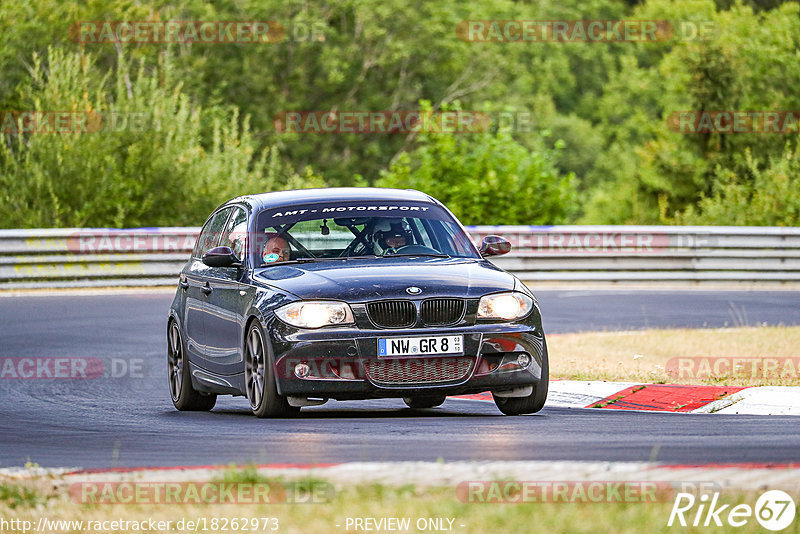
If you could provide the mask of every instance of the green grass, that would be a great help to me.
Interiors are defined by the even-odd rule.
[[[797,363],[800,358],[800,327],[769,327],[768,326],[706,329],[678,329],[613,332],[593,332],[549,335],[547,339],[551,378],[574,380],[595,380],[712,385],[723,386],[800,386],[800,370]],[[791,359],[794,363],[790,366],[781,365],[780,371],[773,371],[760,364],[752,365],[748,363],[734,372],[731,365],[728,371],[718,374],[704,373],[682,375],[668,371],[677,359],[690,360],[700,359],[724,358],[730,360],[734,358]]]
[[[46,502],[50,497],[39,489],[30,484],[24,483],[6,483],[0,483],[0,506],[13,510],[20,508],[32,508],[37,506]]]
[[[310,476],[288,480],[283,477],[269,477],[259,473],[257,466],[253,465],[238,466],[232,463],[228,468],[224,470],[221,476],[214,478],[212,482],[231,484],[267,484],[271,486],[277,486],[282,489],[281,494],[288,500],[314,500],[318,502],[330,502],[335,492],[333,486],[325,480]]]
[[[413,525],[409,532],[418,532],[413,526],[418,519],[431,518],[453,519],[453,533],[519,532],[576,533],[616,533],[723,532],[735,530],[738,534],[764,531],[753,517],[743,528],[693,527],[666,526],[673,502],[609,504],[564,503],[474,504],[459,500],[454,487],[389,486],[378,484],[360,484],[337,488],[329,502],[315,504],[227,505],[96,505],[90,506],[73,503],[65,494],[67,489],[62,489],[54,495],[38,497],[21,483],[7,482],[2,485],[3,497],[0,501],[0,517],[5,519],[20,518],[35,521],[44,514],[48,518],[95,520],[119,519],[136,520],[148,519],[176,521],[181,518],[259,518],[270,517],[278,519],[280,533],[319,532],[356,532],[353,528],[346,530],[347,518],[409,517]],[[275,480],[260,477],[254,469],[245,468],[225,473],[221,479],[230,482],[262,482]],[[758,494],[723,493],[721,503],[754,505]],[[784,533],[800,533],[800,521],[796,520]]]

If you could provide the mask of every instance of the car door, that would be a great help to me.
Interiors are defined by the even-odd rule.
[[[208,285],[206,300],[205,324],[206,354],[209,361],[209,370],[221,374],[230,375],[242,372],[240,347],[243,336],[246,293],[244,284],[240,282],[245,265],[241,267],[221,267],[211,268],[206,271],[206,278]],[[234,207],[222,232],[217,246],[226,246],[231,248],[242,261],[246,260],[244,256],[247,231],[247,213],[242,206]]]
[[[191,360],[195,362],[204,357],[204,334],[205,328],[204,305],[205,297],[202,291],[203,283],[200,278],[202,273],[198,273],[198,264],[203,265],[193,257],[182,273],[179,282],[184,294],[184,301],[182,322],[184,327],[186,342],[186,348]]]
[[[212,229],[218,214],[214,213],[206,222],[203,227],[193,250],[191,259],[184,268],[180,277],[179,284],[184,294],[184,300],[182,321],[186,340],[186,348],[192,361],[196,362],[200,359],[205,358],[205,295],[202,290],[206,282],[204,274],[208,267],[202,263],[201,258],[204,252],[214,247],[219,235],[214,233]]]
[[[187,346],[194,361],[204,368],[208,368],[211,360],[209,356],[207,331],[208,321],[207,301],[210,290],[210,280],[209,273],[213,268],[206,265],[202,262],[202,256],[209,250],[216,247],[232,209],[231,207],[226,207],[211,216],[204,227],[193,252],[192,260],[185,273],[185,281],[181,282],[187,294],[185,310],[185,325],[187,340]]]

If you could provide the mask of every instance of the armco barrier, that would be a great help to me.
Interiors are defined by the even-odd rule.
[[[64,229],[0,230],[0,289],[125,286],[176,286],[178,274],[188,258],[200,228],[138,228],[131,229]]]
[[[476,243],[489,234],[501,234],[513,244],[513,251],[509,255],[492,260],[499,266],[540,287],[547,282],[650,283],[670,282],[689,283],[724,282],[778,286],[797,284],[800,280],[800,228],[760,227],[586,226],[474,226],[467,227]],[[187,259],[199,232],[199,228],[139,228],[135,229],[64,229],[0,230],[0,289],[117,286],[171,286],[177,283],[177,274]]]
[[[714,282],[779,285],[796,284],[800,279],[800,228],[769,227],[587,226],[478,226],[469,228],[476,243],[485,235],[494,233],[507,237],[514,247],[511,254],[494,260],[497,265],[514,273],[526,282],[635,282],[656,283],[667,282],[700,283]]]

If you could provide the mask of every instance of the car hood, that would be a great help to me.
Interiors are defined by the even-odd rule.
[[[322,261],[313,263],[285,265],[276,265],[256,270],[255,279],[270,286],[277,287],[292,293],[303,299],[332,299],[359,302],[389,298],[418,298],[450,296],[477,298],[488,293],[515,289],[516,278],[485,260],[456,258],[379,257],[375,258]],[[420,288],[421,292],[413,296],[405,290],[410,287]]]

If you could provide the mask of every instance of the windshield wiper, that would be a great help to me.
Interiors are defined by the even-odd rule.
[[[337,260],[360,259],[369,259],[377,257],[382,257],[374,254],[367,254],[369,255],[346,256],[324,257],[319,257],[313,258],[313,261],[326,261],[330,260],[332,261]]]
[[[416,256],[425,257],[446,258],[450,258],[451,256],[441,253],[429,253],[419,252],[421,253],[393,254],[384,257],[411,257]]]
[[[260,268],[278,265],[297,264],[314,262],[326,259],[327,258],[318,258],[305,257],[289,260],[281,261],[279,262],[263,263],[258,267]]]
[[[325,257],[303,257],[285,261],[261,264],[260,268],[276,265],[296,264],[329,261],[355,259],[370,259],[384,257],[374,254],[369,255]]]

